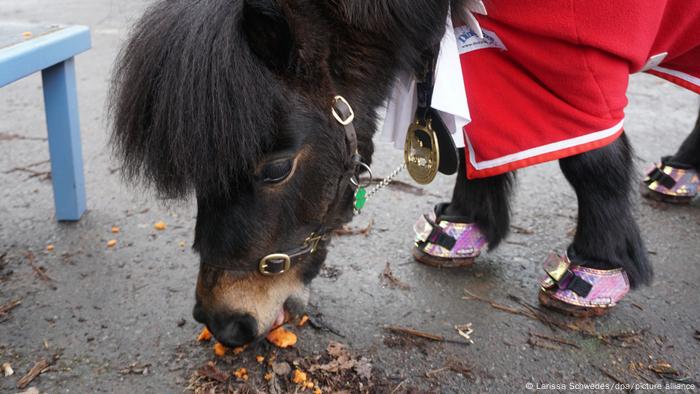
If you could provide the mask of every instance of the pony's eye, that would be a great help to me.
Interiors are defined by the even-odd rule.
[[[284,180],[291,174],[293,167],[293,161],[290,159],[286,159],[284,160],[279,160],[275,161],[265,164],[262,169],[260,178],[266,183],[278,183]]]

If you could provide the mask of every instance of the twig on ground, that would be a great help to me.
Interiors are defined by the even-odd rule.
[[[16,299],[8,302],[4,304],[0,305],[0,317],[2,317],[8,314],[11,310],[15,308],[21,304],[21,300],[20,299]]]
[[[23,377],[18,380],[16,385],[18,389],[24,389],[28,385],[38,376],[44,372],[49,368],[51,364],[45,359],[41,359],[35,363],[35,364]]]
[[[531,345],[531,346],[538,347],[550,350],[560,350],[561,348],[560,346],[544,341],[541,340],[536,337],[532,336],[531,335],[528,339],[527,343]]]
[[[406,379],[401,382],[392,390],[390,394],[393,394],[397,392],[404,384],[404,383],[408,380]]]
[[[531,235],[535,234],[535,231],[531,229],[526,228],[514,225],[509,226],[517,233],[527,235]]]
[[[35,273],[42,281],[49,282],[53,281],[45,272],[45,270],[41,267],[39,267],[34,264],[35,258],[34,254],[31,252],[27,252],[26,256],[27,260],[28,263]]]
[[[581,348],[579,345],[572,341],[562,338],[555,337],[537,333],[531,332],[530,331],[530,335],[541,339],[549,340],[549,341],[561,344],[570,346],[580,350]]]
[[[26,140],[46,141],[47,139],[48,138],[34,137],[28,137],[13,133],[0,133],[0,141],[24,140]]]
[[[512,314],[525,316],[533,319],[537,319],[531,312],[524,310],[513,308],[509,306],[504,305],[497,303],[494,301],[477,295],[472,293],[468,290],[464,289],[466,296],[461,298],[464,300],[476,300],[488,304],[495,309]]]
[[[432,370],[425,373],[425,376],[430,379],[433,379],[438,374],[445,371],[450,371],[464,375],[464,376],[473,380],[474,378],[472,368],[466,366],[462,363],[457,361],[449,361],[444,367]]]
[[[393,288],[398,288],[402,290],[410,290],[410,286],[396,277],[391,269],[390,263],[387,262],[384,270],[379,276],[380,280],[386,287]]]
[[[470,345],[470,344],[461,340],[454,340],[446,338],[443,336],[439,335],[416,330],[414,329],[390,325],[384,327],[384,329],[392,333],[397,334],[425,339],[430,341],[462,345]]]
[[[590,363],[590,365],[597,369],[606,376],[611,379],[617,383],[621,384],[625,384],[625,382],[621,379],[617,377],[607,370],[593,363]]]
[[[444,342],[445,338],[442,336],[434,334],[424,332],[408,328],[401,327],[395,326],[385,326],[384,329],[393,333],[408,335],[422,338],[438,342]]]

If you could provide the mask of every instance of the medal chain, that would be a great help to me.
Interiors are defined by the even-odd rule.
[[[366,202],[375,194],[392,183],[395,179],[406,167],[406,163],[404,161],[401,165],[396,168],[386,177],[382,179],[379,183],[369,190],[364,198]],[[358,209],[354,209],[354,214],[358,215],[362,212]]]

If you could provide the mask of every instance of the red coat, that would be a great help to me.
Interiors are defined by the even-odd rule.
[[[615,140],[622,132],[629,74],[646,71],[700,93],[700,0],[485,0],[488,16],[476,16],[485,34],[484,39],[477,38],[467,27],[457,27],[456,33],[469,109],[473,121],[464,128],[469,178],[488,177],[531,165],[573,155],[604,146]]]

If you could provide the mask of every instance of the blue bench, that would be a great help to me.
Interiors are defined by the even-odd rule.
[[[78,221],[86,209],[86,200],[80,137],[80,132],[74,60],[74,56],[89,49],[91,45],[90,32],[86,26],[35,26],[0,22],[0,88],[41,70],[48,136],[56,217],[60,221]]]

